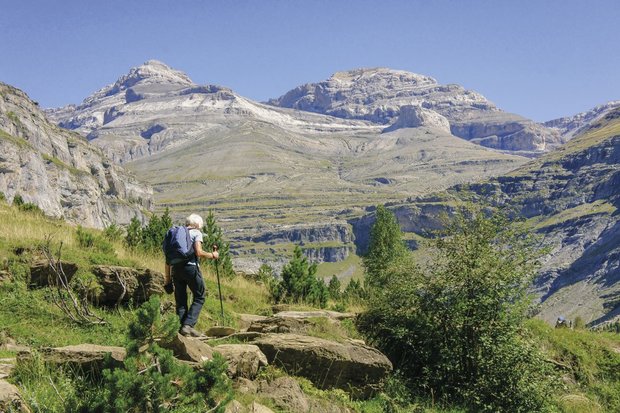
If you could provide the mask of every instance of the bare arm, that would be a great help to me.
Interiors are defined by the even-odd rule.
[[[214,252],[206,252],[202,250],[202,242],[198,241],[195,241],[194,248],[197,257],[203,257],[209,259],[217,259],[219,258],[219,254],[216,249]]]

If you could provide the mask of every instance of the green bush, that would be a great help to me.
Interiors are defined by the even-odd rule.
[[[473,411],[530,412],[543,410],[548,402],[552,373],[522,327],[528,306],[527,289],[534,274],[537,254],[530,238],[510,225],[505,216],[497,215],[487,218],[478,210],[470,220],[459,215],[445,234],[433,242],[430,262],[423,268],[406,262],[387,268],[382,276],[386,284],[372,297],[367,310],[359,319],[358,328],[388,356],[409,381],[412,389],[416,395],[451,404],[461,405]]]

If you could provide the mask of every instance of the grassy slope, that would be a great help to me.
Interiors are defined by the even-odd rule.
[[[616,334],[553,329],[536,319],[528,326],[550,359],[565,367],[560,369],[564,377],[564,385],[557,395],[556,404],[559,412],[602,412],[620,408],[620,336]],[[132,309],[96,310],[108,320],[107,326],[80,327],[70,323],[59,310],[45,299],[45,289],[28,290],[16,283],[2,283],[0,287],[0,338],[10,336],[19,343],[34,346],[56,346],[89,342],[112,345],[123,345],[125,329]],[[80,250],[75,240],[75,229],[60,221],[52,220],[32,212],[24,212],[0,202],[0,259],[3,267],[19,274],[29,253],[16,256],[13,251],[17,247],[35,247],[51,234],[56,245],[63,241],[66,258],[87,267],[89,261],[102,259],[92,252]],[[254,283],[239,277],[223,281],[223,292],[228,323],[235,323],[235,312],[266,313],[270,311],[266,291]],[[302,379],[301,383],[306,393],[331,403],[346,405],[358,412],[377,413],[383,411],[383,401],[376,399],[366,402],[353,402],[340,392],[318,390]],[[219,306],[213,274],[205,274],[209,292],[199,327],[205,328],[218,322]],[[115,245],[118,262],[157,270],[161,268],[160,257],[128,252],[121,245]],[[355,336],[354,330],[338,329],[317,320],[312,335],[339,340],[346,336]],[[40,391],[26,390],[29,397],[56,397],[56,390],[49,386],[47,377],[42,383],[35,376],[31,386],[41,387]],[[415,411],[440,412],[458,412],[454,409],[430,408],[424,402],[415,405]],[[262,374],[267,378],[285,374],[274,369],[268,369]],[[56,381],[56,387],[66,384],[70,388],[70,382]],[[3,352],[2,357],[12,357],[15,353]],[[246,402],[247,396],[237,395],[238,400]],[[269,400],[262,400],[264,404],[270,405]]]

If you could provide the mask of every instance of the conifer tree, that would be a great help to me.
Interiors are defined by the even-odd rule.
[[[369,287],[380,287],[384,285],[386,281],[386,270],[392,265],[407,256],[408,252],[402,238],[402,232],[394,214],[382,205],[378,205],[376,211],[376,219],[371,229],[369,247],[367,252],[363,258],[363,264],[366,270],[366,282]]]
[[[310,264],[304,255],[300,246],[296,246],[291,261],[282,269],[282,279],[272,290],[272,295],[277,302],[283,301],[292,302],[305,301],[321,307],[325,307],[329,294],[327,287],[322,279],[316,277],[317,268],[316,264]]]
[[[335,275],[334,274],[330,280],[328,287],[329,295],[332,299],[336,300],[340,299],[342,294],[341,291],[341,283],[337,276]]]
[[[126,235],[125,240],[126,245],[130,248],[137,248],[141,244],[142,238],[142,227],[140,221],[135,217],[133,217],[130,222],[129,226],[128,226]]]
[[[214,245],[218,245],[219,258],[217,261],[211,260],[206,261],[213,269],[218,264],[220,275],[227,276],[234,276],[234,271],[230,251],[230,244],[224,241],[221,228],[217,224],[213,212],[209,211],[203,230],[205,235],[203,243],[203,248],[207,251],[211,251]]]

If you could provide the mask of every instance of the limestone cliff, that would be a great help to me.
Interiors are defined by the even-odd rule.
[[[0,82],[0,189],[10,201],[18,194],[27,202],[36,203],[47,215],[64,218],[69,221],[87,226],[101,228],[112,223],[127,223],[134,215],[144,220],[144,212],[151,208],[152,189],[139,181],[106,158],[99,149],[89,144],[79,135],[60,128],[50,123],[37,105],[24,92]]]

